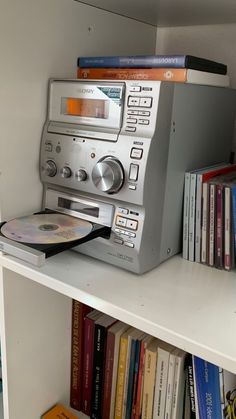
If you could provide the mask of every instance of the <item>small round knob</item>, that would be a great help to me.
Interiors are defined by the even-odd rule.
[[[85,170],[81,169],[80,169],[76,171],[75,175],[77,180],[81,182],[81,181],[85,181],[87,178],[87,174]]]
[[[92,174],[92,179],[95,186],[100,190],[107,193],[114,193],[118,192],[122,185],[123,184],[124,176],[123,168],[120,162],[116,159],[112,157],[107,157],[97,163],[93,169]]]
[[[64,166],[61,170],[60,172],[62,177],[64,178],[68,178],[71,177],[72,173],[71,169],[67,166]]]
[[[57,172],[57,167],[53,160],[48,160],[46,163],[44,169],[43,167],[43,171],[47,174],[46,175],[50,177],[54,177],[55,176]]]

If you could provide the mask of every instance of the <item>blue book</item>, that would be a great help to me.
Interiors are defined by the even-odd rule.
[[[220,382],[219,371],[219,367],[204,360],[195,356],[193,358],[194,362],[195,374],[195,381],[199,414],[201,419],[222,419],[221,406]]]
[[[189,68],[209,72],[221,74],[227,74],[227,66],[224,64],[190,55],[150,55],[148,56],[111,56],[79,57],[77,61],[78,67],[83,68],[159,68]]]

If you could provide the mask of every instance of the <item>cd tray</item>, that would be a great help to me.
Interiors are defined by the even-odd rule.
[[[101,225],[96,223],[90,222],[92,225],[92,229],[89,234],[83,237],[69,242],[65,242],[49,244],[22,243],[5,237],[0,231],[0,251],[17,257],[26,261],[34,264],[40,267],[44,262],[45,258],[53,256],[59,253],[77,246],[98,237],[109,239],[111,231],[110,227]],[[33,215],[44,214],[60,214],[59,212],[48,210],[47,209],[36,213]],[[0,224],[0,228],[8,222],[2,222]]]

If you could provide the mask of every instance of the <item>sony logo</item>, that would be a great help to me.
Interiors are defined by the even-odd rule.
[[[89,93],[93,94],[94,93],[94,89],[90,88],[91,89],[87,88],[88,89],[84,88],[82,88],[77,90],[79,91],[77,92],[81,93],[86,94],[84,93]]]

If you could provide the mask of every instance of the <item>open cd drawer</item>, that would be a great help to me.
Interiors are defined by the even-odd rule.
[[[6,222],[0,223],[0,250],[5,253],[23,260],[37,266],[42,266],[47,258],[91,240],[98,237],[109,238],[110,236],[111,228],[100,224],[85,221],[72,216],[49,210],[45,210],[27,217],[22,217]]]

